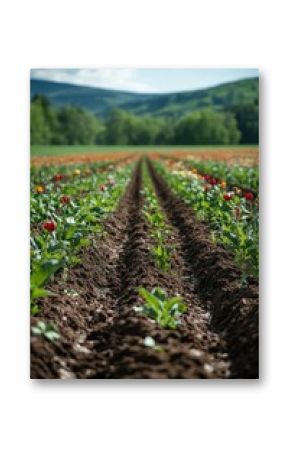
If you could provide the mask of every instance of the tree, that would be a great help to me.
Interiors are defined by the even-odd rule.
[[[242,136],[242,143],[258,143],[258,104],[240,104],[225,112],[218,112],[208,108],[191,112],[178,119],[172,116],[166,117],[156,117],[152,115],[136,115],[120,109],[112,109],[105,122],[81,107],[69,106],[58,109],[51,106],[45,97],[37,96],[31,101],[31,144],[37,144],[74,145],[79,144],[84,145],[97,144],[120,145],[155,145],[176,144],[191,145],[238,144]]]
[[[241,143],[248,144],[259,144],[259,111],[258,102],[252,103],[240,104],[233,106],[231,110],[235,115],[238,125],[238,127],[242,134]]]
[[[57,116],[56,112],[50,105],[46,98],[42,96],[35,96],[32,101],[31,104],[30,127],[31,131],[31,144],[49,144],[54,143],[55,135],[57,131]]]
[[[172,120],[158,117],[146,116],[138,116],[128,112],[118,109],[113,109],[104,125],[106,126],[105,140],[107,144],[120,145],[149,145],[170,143],[173,135],[173,131]],[[171,125],[169,126],[169,120]]]
[[[240,142],[241,138],[241,132],[238,127],[237,121],[235,117],[232,113],[228,112],[227,111],[224,115],[224,122],[228,132],[228,138],[229,144],[236,144]]]
[[[176,144],[194,145],[197,144],[201,145],[212,144],[235,144],[239,142],[240,134],[234,117],[230,114],[219,113],[209,109],[203,109],[205,110],[196,111],[186,115],[179,120],[176,125],[174,139]]]
[[[69,106],[60,109],[58,113],[58,132],[57,143],[71,145],[79,144],[84,145],[95,144],[97,139],[98,133],[103,133],[103,127],[97,118],[90,113],[83,109],[78,107]]]

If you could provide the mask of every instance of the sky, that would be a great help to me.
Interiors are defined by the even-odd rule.
[[[258,69],[252,68],[248,69],[244,68],[224,69],[194,69],[190,68],[182,69],[164,69],[139,69],[120,68],[88,69],[70,69],[31,69],[31,78],[89,86],[119,90],[145,93],[170,92],[193,90],[214,86],[223,83],[237,80],[245,78],[251,78],[259,75]]]

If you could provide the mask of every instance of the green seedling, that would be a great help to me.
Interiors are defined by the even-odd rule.
[[[35,335],[41,336],[49,341],[53,342],[54,341],[60,338],[60,336],[57,331],[55,326],[53,324],[49,323],[47,324],[42,321],[39,321],[36,325],[31,328],[32,334]]]
[[[165,216],[161,210],[159,204],[148,175],[147,171],[144,172],[145,184],[143,194],[146,201],[143,210],[144,215],[150,227],[150,235],[154,241],[154,245],[151,249],[153,255],[159,268],[163,270],[168,270],[170,267],[170,259],[172,248],[168,244],[168,237],[170,233],[169,229],[167,228]]]
[[[136,311],[141,312],[158,323],[162,327],[166,328],[175,329],[180,323],[179,319],[181,315],[187,311],[187,307],[182,297],[178,296],[168,298],[166,292],[159,287],[155,287],[151,292],[141,286],[138,290],[139,295],[145,300],[145,304],[139,307],[134,308]]]
[[[156,259],[158,267],[162,269],[163,270],[167,270],[170,266],[170,254],[166,246],[160,245],[158,245],[153,248],[153,253]]]

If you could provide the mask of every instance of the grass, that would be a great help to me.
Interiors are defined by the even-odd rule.
[[[149,151],[159,152],[171,150],[175,151],[179,149],[189,151],[193,151],[202,150],[206,151],[211,150],[219,150],[223,149],[228,150],[234,150],[232,149],[241,150],[252,149],[255,151],[259,150],[257,145],[216,145],[202,146],[204,145],[196,146],[181,146],[183,145],[175,146],[129,146],[123,145],[108,146],[86,145],[57,146],[33,145],[31,148],[31,156],[57,156],[73,154],[98,153],[125,152],[144,152]]]

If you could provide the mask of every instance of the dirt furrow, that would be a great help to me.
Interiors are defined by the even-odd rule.
[[[163,272],[157,268],[150,249],[152,244],[148,227],[142,212],[141,180],[139,177],[133,201],[130,208],[127,235],[127,240],[118,259],[117,270],[119,277],[119,289],[115,293],[116,300],[115,315],[112,325],[96,336],[96,351],[107,356],[106,364],[96,367],[96,372],[90,377],[103,378],[222,378],[229,376],[227,356],[222,352],[222,343],[218,335],[208,329],[209,313],[201,306],[189,280],[190,274],[186,268],[180,255],[176,233],[173,228],[170,238],[175,248],[172,255],[171,271]],[[136,288],[141,285],[150,290],[156,286],[164,288],[169,295],[181,295],[188,304],[188,311],[182,320],[181,325],[175,330],[161,328],[152,320],[137,313],[133,307],[143,301],[138,296]],[[155,339],[158,349],[148,348],[144,345],[144,339],[149,336]]]
[[[173,193],[165,182],[156,172],[153,166],[149,161],[149,169],[161,203],[171,224],[177,232],[185,262],[191,271],[196,293],[210,314],[209,328],[220,336],[224,351],[228,354],[230,361],[230,378],[258,378],[258,351],[259,347],[258,338],[258,284],[256,280],[250,278],[246,286],[241,283],[241,273],[233,261],[233,256],[221,247],[213,244],[210,239],[210,231],[207,226],[196,219],[191,209],[179,198]]]
[[[150,378],[205,378],[256,377],[255,359],[257,355],[255,334],[256,328],[255,320],[256,284],[243,288],[239,286],[239,272],[226,252],[209,244],[209,233],[196,222],[191,212],[184,203],[176,198],[151,167],[151,173],[162,204],[167,214],[170,231],[169,237],[172,248],[171,267],[167,272],[157,268],[152,251],[152,239],[149,226],[142,211],[143,202],[141,168],[139,163],[129,185],[116,211],[105,225],[106,234],[95,239],[91,247],[83,250],[82,263],[69,270],[66,276],[58,275],[50,288],[56,296],[45,298],[41,301],[41,313],[32,319],[32,324],[40,320],[56,322],[61,339],[52,343],[42,338],[31,337],[31,378]],[[165,289],[169,296],[181,295],[189,308],[181,319],[181,324],[175,330],[162,328],[154,321],[136,311],[135,307],[143,303],[137,292],[139,286],[151,289],[157,286]],[[157,348],[147,347],[144,339],[150,336],[155,340]]]
[[[67,273],[59,274],[48,288],[55,296],[40,300],[41,313],[32,318],[32,325],[41,320],[56,323],[61,337],[59,341],[52,343],[46,340],[31,336],[31,378],[86,378],[95,372],[95,367],[106,364],[106,357],[95,352],[95,338],[105,328],[111,325],[114,316],[115,302],[115,293],[118,289],[119,276],[116,270],[119,255],[125,240],[129,217],[129,208],[135,189],[137,170],[133,176],[129,185],[115,212],[104,224],[105,230],[103,236],[96,236],[91,246],[80,253],[81,263],[69,269]]]

